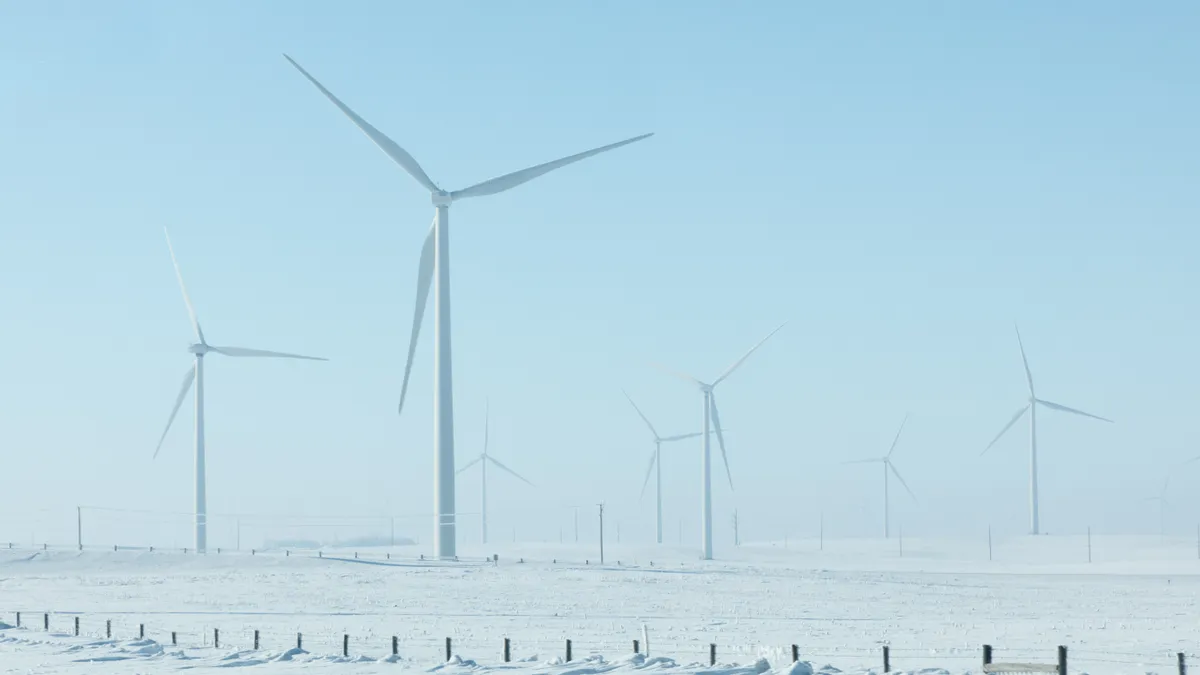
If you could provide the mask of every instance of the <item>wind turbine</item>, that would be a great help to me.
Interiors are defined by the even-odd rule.
[[[705,383],[691,376],[666,370],[666,372],[691,382],[699,388],[703,395],[702,470],[702,554],[704,560],[712,560],[712,519],[710,430],[715,429],[731,490],[733,485],[728,463],[719,415],[714,394],[715,387],[725,380],[771,337],[786,325],[786,322],[773,330],[711,383]]]
[[[208,344],[187,291],[168,233],[167,242],[173,265],[195,333],[197,341],[187,349],[194,357],[194,364],[187,372],[166,426],[155,450],[153,458],[157,457],[174,420],[194,382],[195,386],[195,546],[197,553],[205,553],[207,524],[204,401],[204,358],[209,352],[232,357],[266,357],[326,361],[327,359],[287,353],[237,347],[219,347]]]
[[[1160,513],[1160,536],[1165,536],[1165,519],[1166,509],[1173,506],[1167,499],[1167,494],[1170,477],[1169,473],[1164,480],[1162,487],[1157,496],[1147,497],[1142,501],[1151,502],[1158,502]]]
[[[1112,420],[1079,410],[1038,398],[1035,393],[1033,380],[1019,331],[1015,326],[1016,334],[1029,389],[1029,397],[1027,403],[1015,413],[1011,419],[985,449],[983,454],[992,448],[1027,411],[1030,415],[1030,476],[1031,534],[1040,534],[1039,517],[1037,453],[1036,410],[1039,405],[1049,409],[1073,414],[1111,423]]]
[[[883,467],[884,487],[884,524],[885,538],[890,538],[889,486],[889,472],[894,475],[916,503],[916,497],[893,464],[890,459],[896,448],[899,438],[908,419],[906,415],[886,455],[880,458],[849,461],[843,464],[881,463]]]
[[[664,437],[660,437],[652,424],[624,389],[623,392],[635,410],[650,430],[655,442],[655,448],[651,457],[640,498],[643,497],[653,471],[656,477],[656,540],[658,544],[663,544],[662,498],[661,487],[661,443],[674,442],[699,437],[704,433],[700,432]]]
[[[487,545],[487,466],[490,462],[500,469],[507,472],[520,480],[533,487],[533,483],[509,468],[488,454],[489,428],[489,413],[488,408],[485,404],[485,431],[483,451],[481,455],[457,470],[456,475],[461,474],[476,464],[481,464],[481,523],[482,543]]]
[[[405,150],[351,110],[297,63],[285,54],[285,58],[337,107],[386,154],[398,164],[431,194],[435,217],[423,245],[420,259],[414,317],[398,410],[402,412],[419,332],[431,284],[437,288],[434,303],[435,325],[434,372],[434,436],[435,511],[434,548],[439,558],[453,558],[456,548],[455,525],[453,411],[450,322],[449,209],[453,202],[463,199],[493,195],[511,189],[554,170],[607,151],[645,139],[654,134],[646,134],[497,177],[457,191],[446,191],[433,182],[416,160]]]

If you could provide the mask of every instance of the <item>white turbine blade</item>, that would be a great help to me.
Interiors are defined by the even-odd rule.
[[[183,279],[180,267],[178,263],[166,228],[164,228],[164,234],[166,238],[170,254],[174,268],[188,311],[189,315],[199,342],[204,344],[205,340],[197,315]]]
[[[981,455],[984,454],[994,446],[1004,435],[1024,414],[1030,407],[1029,403],[1017,411],[1012,418],[988,445]]]
[[[638,414],[648,427],[656,440],[659,439],[657,432],[650,421],[648,419],[628,394],[623,389],[622,392]]]
[[[1037,399],[1037,402],[1049,408],[1095,419],[1111,423],[1113,422],[1113,420],[1075,409],[1063,405],[1040,399]]]
[[[702,436],[704,432],[695,432],[693,433],[683,434],[671,436],[659,439],[662,442],[672,442],[690,439]],[[727,431],[726,429],[721,431]]]
[[[402,413],[414,359],[423,316],[431,289],[434,267],[435,232],[437,216],[435,215],[428,234],[423,245],[419,262],[418,279],[413,321],[398,410],[398,414]]]
[[[405,150],[357,114],[342,102],[288,55],[284,54],[286,59],[348,117],[382,150],[423,186],[434,194],[441,191],[428,176],[416,160]]]
[[[643,498],[654,468],[658,453],[657,450],[651,454],[650,461],[645,478],[639,499],[639,501]]]
[[[917,498],[893,464],[889,461],[884,461],[893,474],[900,482],[913,500],[914,502],[918,502]]]
[[[1034,387],[1031,372],[1020,335],[1018,327],[1014,324],[1023,363],[1031,397],[1034,395]]]
[[[159,441],[152,458],[156,458],[175,419],[192,385],[195,378],[195,369],[193,366],[186,374],[181,388],[163,433]]]
[[[728,480],[732,491],[734,489],[723,437],[718,410],[714,395],[710,392],[709,398],[711,405],[711,409],[713,428],[717,437]]]
[[[704,383],[697,379],[691,376],[665,367],[656,363],[652,364],[655,368],[666,374],[677,378],[682,379],[697,385],[703,387]]]
[[[531,486],[535,486],[532,482],[520,475],[491,456],[487,456],[486,460],[515,477]]]
[[[475,465],[479,463],[484,459],[486,455],[480,455],[470,462],[456,470],[455,475],[459,475]]]
[[[713,388],[727,378],[739,367],[759,348],[769,339],[786,325],[786,322],[777,327],[761,340],[712,383]]]
[[[498,177],[451,193],[453,200],[490,195],[511,189],[554,170],[607,151],[615,149],[651,137],[653,132],[576,154]]]
[[[250,357],[283,358],[320,361],[328,361],[328,358],[309,356],[265,350],[236,347],[210,347],[211,351],[233,357]]]
[[[841,464],[846,465],[860,464],[877,463],[885,460],[881,458],[874,458],[870,459],[850,460],[841,462]]]
[[[886,456],[886,458],[890,458],[895,450],[900,436],[902,431],[906,424],[909,415],[906,414],[898,431],[894,439]]]

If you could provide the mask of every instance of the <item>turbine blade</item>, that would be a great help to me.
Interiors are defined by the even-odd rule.
[[[398,415],[402,413],[414,359],[423,316],[430,292],[434,268],[435,231],[437,216],[435,215],[428,234],[423,245],[419,262],[418,279],[413,321],[398,410]]]
[[[702,436],[704,432],[695,432],[693,433],[683,434],[666,437],[659,439],[662,442],[672,442],[690,439]],[[726,429],[721,431],[727,431]]]
[[[490,406],[490,401],[485,400],[485,418],[484,441],[483,456],[486,457],[489,443],[489,428]]]
[[[650,133],[593,149],[498,177],[451,193],[451,197],[455,200],[496,194],[511,189],[554,170],[607,151],[615,149],[647,138],[654,134]]]
[[[1027,404],[1017,411],[1012,418],[988,445],[981,455],[984,454],[994,446],[1004,435],[1024,414],[1030,407],[1030,404]]]
[[[199,342],[203,344],[205,340],[197,315],[183,279],[180,267],[178,263],[166,228],[164,226],[164,231],[173,265],[193,327]]]
[[[195,378],[195,366],[188,370],[165,428],[156,447],[152,459],[157,457],[165,439],[192,385]]]
[[[1040,399],[1037,399],[1037,402],[1049,408],[1095,419],[1111,423],[1113,422],[1113,420],[1075,409],[1063,405]]]
[[[919,503],[917,498],[893,464],[889,460],[885,462],[892,473],[900,482],[915,503]]]
[[[499,468],[505,471],[511,475],[526,483],[532,487],[534,484],[530,481],[503,464],[490,455],[485,458]]]
[[[710,398],[713,427],[718,440],[721,453],[731,490],[734,489],[723,437],[718,410],[714,395],[710,391],[709,400]]]
[[[382,150],[423,186],[434,194],[442,192],[428,176],[416,160],[405,150],[357,114],[342,102],[288,55],[284,54],[285,58],[322,93],[348,117],[369,138]]]
[[[655,439],[659,439],[658,434],[652,424],[624,389],[622,392],[629,401],[637,413],[645,423],[652,433]]]
[[[1023,363],[1031,397],[1034,395],[1034,387],[1031,372],[1020,335],[1018,327],[1014,324]]]
[[[773,330],[765,337],[761,340],[712,383],[713,388],[727,378],[739,367],[758,349],[771,337],[785,326],[786,322]]]
[[[639,498],[639,502],[643,498],[654,468],[657,457],[657,450],[651,454],[650,461]]]
[[[897,443],[902,431],[910,415],[906,414],[898,431],[894,439],[886,456],[888,458],[890,458],[896,448]]]
[[[844,465],[860,464],[877,463],[885,460],[881,458],[873,458],[875,459],[869,459],[851,460],[840,462]]]
[[[704,386],[704,383],[697,379],[691,376],[665,367],[657,363],[652,364],[655,368],[668,375],[690,382],[699,386]]]
[[[455,475],[459,475],[475,465],[481,462],[485,457],[485,455],[482,455],[475,458],[475,459],[456,470]]]
[[[265,350],[236,347],[215,347],[209,347],[214,352],[233,357],[260,357],[283,358],[320,361],[329,361],[326,358],[309,356]]]

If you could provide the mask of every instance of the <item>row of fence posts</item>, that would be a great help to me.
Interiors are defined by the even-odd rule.
[[[1060,675],[1067,675],[1067,646],[1058,646],[1057,662],[1053,668]],[[982,645],[982,663],[984,672],[988,672],[990,666],[994,666],[993,657],[994,651],[992,645]],[[890,646],[884,645],[882,649],[883,673],[891,673]],[[1187,675],[1186,655],[1182,651],[1176,654],[1178,675]],[[503,661],[508,664],[512,658],[511,639],[506,637],[503,640]],[[342,647],[342,657],[350,657],[350,634],[343,634]],[[573,661],[573,640],[565,639],[565,662]],[[445,640],[445,660],[450,661],[453,656],[453,640],[448,636]],[[717,643],[709,643],[709,666],[716,666]],[[791,644],[791,661],[796,664],[800,659],[799,644]],[[394,656],[399,654],[399,637],[392,635],[391,640],[391,652]],[[213,647],[220,649],[220,628],[213,628]],[[256,628],[253,632],[253,650],[260,650],[260,632]],[[112,620],[105,620],[105,639],[112,639]],[[47,633],[50,629],[50,613],[43,613],[43,628]],[[80,636],[80,617],[76,616],[73,620],[74,636]],[[303,634],[299,631],[296,635],[296,649],[303,650]],[[641,641],[634,639],[633,644],[633,654],[641,654]],[[145,639],[145,623],[138,625],[138,639]],[[22,628],[22,612],[15,612],[16,628]],[[173,631],[170,635],[173,647],[178,644],[177,633]]]

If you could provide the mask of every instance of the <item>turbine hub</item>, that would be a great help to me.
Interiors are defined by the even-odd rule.
[[[188,351],[191,353],[201,357],[212,350],[208,345],[201,343],[197,343],[189,346]]]
[[[431,193],[431,198],[432,204],[436,207],[446,206],[446,207],[450,206],[453,201],[453,197],[450,193],[443,191]]]

